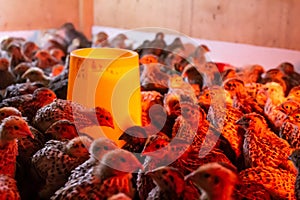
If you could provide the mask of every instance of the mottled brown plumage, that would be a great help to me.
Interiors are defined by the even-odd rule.
[[[0,174],[0,198],[4,200],[4,199],[13,200],[19,200],[21,199],[17,186],[16,181],[11,177],[4,174]]]
[[[129,152],[121,149],[117,149],[107,152],[103,157],[100,162],[95,168],[93,173],[94,175],[92,179],[86,179],[80,182],[59,189],[51,199],[75,199],[79,198],[83,200],[96,199],[106,199],[114,194],[123,193],[130,197],[133,197],[134,191],[131,182],[132,177],[131,173],[142,167],[142,166],[135,156]]]
[[[291,162],[287,160],[293,149],[290,146],[287,141],[280,138],[273,132],[269,128],[265,120],[261,115],[255,113],[251,113],[243,116],[237,122],[241,127],[245,129],[243,151],[245,162],[246,167],[269,167],[280,168],[286,170],[291,172],[289,173],[295,173],[295,169]]]
[[[267,192],[271,195],[272,199],[287,199],[285,200],[295,199],[294,196],[294,184],[296,180],[296,174],[292,173],[289,171],[277,168],[275,168],[268,166],[258,166],[260,167],[249,168],[244,170],[239,173],[240,180],[247,183],[248,182],[252,181],[257,183],[263,185]]]
[[[98,125],[102,126],[106,126],[114,128],[112,116],[109,111],[105,109],[100,107],[92,108],[87,108],[80,104],[68,100],[56,99],[51,103],[43,107],[37,111],[34,121],[34,124],[39,130],[44,131],[51,126],[50,125],[59,120],[65,119],[75,123],[75,125],[80,132],[80,129],[90,126],[94,126]]]
[[[83,162],[88,159],[89,155],[88,149],[92,141],[88,137],[84,136],[80,136],[73,139],[69,141],[61,141],[51,140],[46,143],[44,147],[35,153],[32,158],[32,164],[34,171],[40,179],[45,181],[45,183],[41,185],[39,192],[39,197],[44,198],[50,198],[53,193],[63,185],[67,181],[68,177],[73,169]]]
[[[51,90],[47,88],[38,88],[32,93],[34,94],[27,94],[19,96],[12,97],[4,100],[0,103],[0,107],[11,106],[17,108],[22,114],[25,117],[31,122],[35,115],[38,110],[39,109],[46,105],[54,101],[52,100],[56,99],[56,97],[55,93]]]

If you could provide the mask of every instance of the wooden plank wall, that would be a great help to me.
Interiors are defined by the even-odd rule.
[[[196,0],[98,0],[94,0],[94,24],[96,25],[116,27],[129,29],[143,27],[155,26],[173,29],[191,36],[206,39],[241,43],[252,44],[261,46],[285,48],[287,49],[300,50],[300,22],[299,18],[300,4],[300,0]]]
[[[63,23],[68,22],[72,22],[75,26],[77,28],[83,31],[87,35],[91,38],[91,27],[93,24],[94,15],[93,14],[93,0],[8,0],[0,0],[0,5],[2,5],[0,8],[0,31],[7,31],[30,30],[42,30],[56,28],[60,27]]]
[[[74,25],[90,37],[91,35],[91,26],[96,25],[116,27],[129,29],[136,28],[153,26],[173,29],[191,36],[206,39],[251,44],[262,46],[283,48],[296,50],[300,50],[300,22],[299,18],[300,4],[300,0],[187,0],[82,0],[0,0],[0,31],[30,30],[39,29],[57,28],[65,22],[69,21],[74,23]]]

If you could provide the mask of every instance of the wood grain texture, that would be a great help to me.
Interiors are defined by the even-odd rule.
[[[79,24],[78,12],[79,4],[78,0],[27,0],[9,0],[11,1],[4,0],[0,0],[0,4],[2,5],[0,9],[0,31],[30,30],[39,29],[43,29],[56,28],[60,26],[66,22],[73,22],[77,28]]]
[[[262,46],[284,48],[296,50],[300,50],[300,22],[299,18],[300,0],[247,0],[243,1],[235,0],[184,0],[186,1],[178,0],[112,0],[108,1],[102,0],[94,0],[94,25],[117,27],[129,29],[143,27],[155,26],[173,29],[194,37],[206,39],[225,41],[250,44]]]
[[[299,18],[300,0],[208,0],[108,0],[30,0],[0,0],[1,5],[5,5],[0,8],[0,31],[30,30],[39,29],[57,28],[67,21],[74,23],[75,27],[82,31],[90,37],[92,25],[106,26],[130,29],[145,27],[156,27],[169,28],[194,37],[215,40],[250,44],[269,47],[276,47],[296,50],[300,50],[300,22]]]

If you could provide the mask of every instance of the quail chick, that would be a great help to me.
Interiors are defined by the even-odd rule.
[[[154,40],[150,41],[150,42],[147,48],[148,48],[148,51],[153,54],[159,57],[163,54],[166,47],[166,43],[164,39],[165,35],[163,32],[160,32],[156,33]]]
[[[4,96],[5,99],[17,96],[20,96],[26,94],[33,94],[36,89],[38,88],[45,87],[43,84],[35,82],[34,83],[28,82],[24,83],[19,83],[11,85],[6,88],[6,92]]]
[[[9,176],[4,174],[0,174],[0,195],[1,199],[6,199],[19,200],[21,199],[17,186],[16,182],[13,178]]]
[[[35,90],[33,94],[27,94],[19,96],[9,98],[4,100],[0,103],[0,107],[11,106],[16,108],[21,112],[24,117],[27,117],[28,121],[32,122],[31,121],[34,117],[37,111],[44,106],[52,102],[56,97],[55,93],[51,90],[47,88],[39,88]]]
[[[94,38],[92,46],[95,47],[108,47],[109,43],[108,45],[108,36],[109,38],[108,34],[102,31],[101,31],[97,33]]]
[[[32,61],[34,60],[34,56],[36,52],[37,51],[39,50],[39,46],[34,42],[30,41],[26,41],[26,43],[25,41],[21,48],[21,51],[24,56],[27,60]]]
[[[296,86],[292,88],[288,94],[287,97],[288,100],[296,100],[294,101],[300,102],[300,86]]]
[[[179,101],[188,100],[192,101],[190,102],[196,104],[198,101],[194,90],[192,86],[188,83],[183,80],[181,76],[177,75],[172,75],[174,76],[171,76],[168,82],[168,88],[169,86],[168,94],[173,95],[178,98]]]
[[[251,114],[246,114],[237,121],[236,123],[245,129],[243,151],[245,162],[246,167],[265,167],[267,166],[276,168],[280,168],[286,170],[291,172],[289,173],[295,173],[295,169],[293,165],[287,159],[291,153],[292,149],[288,143],[288,142],[280,138],[273,132],[269,128],[264,118],[260,115],[256,113],[249,113]]]
[[[0,108],[0,122],[6,118],[10,116],[15,116],[22,117],[22,114],[17,108],[13,107],[4,107]]]
[[[16,77],[16,82],[19,83],[26,82],[26,78],[22,78],[22,76],[29,68],[33,67],[32,63],[26,62],[25,62],[18,64],[14,69],[13,73],[14,73]]]
[[[271,70],[266,71],[261,82],[264,84],[270,82],[275,82],[281,85],[282,88],[285,96],[286,96],[291,88],[291,83],[289,82],[293,81],[292,79],[288,79],[288,77],[280,70],[275,68],[269,69]]]
[[[199,97],[201,91],[202,91],[204,84],[204,76],[201,72],[197,70],[197,68],[191,65],[187,65],[183,70],[181,75],[185,81],[186,81],[190,84],[191,84],[194,89],[196,96]]]
[[[164,167],[164,166],[147,172],[146,175],[151,177],[153,180],[156,186],[149,194],[147,200],[158,199],[164,200],[173,199],[175,200],[184,199],[185,186],[186,186],[184,179],[184,176],[177,169],[169,167]]]
[[[255,65],[247,66],[242,69],[242,70],[237,73],[237,75],[245,84],[250,83],[256,83],[261,82],[262,77],[261,77],[262,75],[265,71],[263,66],[256,64]]]
[[[18,44],[14,42],[13,41],[10,45],[9,43],[8,49],[7,49],[10,56],[10,71],[13,71],[15,67],[19,64],[23,62],[27,62],[27,61],[23,54],[22,55],[20,44]]]
[[[33,137],[33,135],[30,130],[27,123],[23,118],[16,116],[10,116],[2,120],[2,122],[0,126],[0,144],[1,154],[0,158],[1,162],[0,167],[0,174],[4,174],[13,178],[15,177],[16,165],[16,158],[18,154],[18,147],[17,140],[28,136]]]
[[[51,103],[45,106],[38,110],[34,119],[33,123],[36,128],[42,132],[47,130],[53,123],[59,120],[65,119],[74,122],[79,132],[83,128],[95,125],[106,126],[114,128],[113,120],[112,116],[109,111],[105,109],[100,107],[92,108],[87,108],[82,105],[78,103],[67,100],[57,99]]]
[[[292,100],[288,100],[277,106],[274,106],[271,102],[271,100],[267,100],[264,111],[269,120],[274,124],[277,129],[281,129],[280,128],[283,124],[284,121],[286,121],[287,116],[300,107],[300,103],[297,102]]]
[[[205,54],[209,52],[210,52],[210,50],[206,45],[202,44],[198,46],[197,46],[195,50],[190,56],[190,57],[192,61],[196,66],[200,66],[206,63],[207,61]]]
[[[202,195],[200,199],[217,200],[228,200],[232,197],[234,190],[235,185],[238,181],[238,177],[237,173],[232,170],[232,169],[222,165],[214,162],[215,163],[210,163],[203,165],[193,172],[185,177],[186,180],[190,180],[195,183],[195,184],[201,191]]]
[[[36,66],[41,69],[46,70],[44,69],[50,68],[56,64],[60,63],[58,62],[60,61],[55,58],[55,57],[51,55],[49,51],[45,50],[38,50],[35,54],[35,56],[34,56],[37,62],[36,61]]]
[[[66,140],[70,140],[78,136],[79,136],[79,134],[74,123],[73,123],[68,120],[63,119],[55,122],[46,130],[44,134],[46,138],[46,140],[59,140],[61,141]]]
[[[121,149],[117,149],[108,152],[104,155],[100,162],[95,168],[93,173],[94,175],[92,180],[88,179],[59,189],[51,199],[81,199],[85,200],[92,199],[106,199],[110,197],[115,194],[122,193],[132,198],[134,193],[131,183],[131,173],[143,167],[133,154],[127,151]]]
[[[163,105],[163,97],[159,92],[155,91],[142,91],[141,93],[142,115],[142,125],[145,126],[150,124],[151,123],[149,113],[150,115],[149,111],[152,106],[156,104]]]
[[[156,91],[162,94],[165,94],[168,90],[168,85],[169,75],[166,73],[161,71],[162,65],[163,64],[155,63],[151,63],[149,64],[143,65],[143,69],[144,68],[140,76],[141,87],[142,91]]]
[[[126,150],[133,153],[141,153],[144,147],[144,145],[147,139],[147,135],[146,131],[143,127],[137,126],[133,126],[128,128],[120,135],[119,140],[122,140],[126,142],[122,147],[122,149]]]
[[[0,91],[2,94],[3,95],[6,88],[11,85],[15,83],[15,77],[9,70],[9,61],[5,58],[0,58],[0,78],[1,76],[0,83]]]
[[[45,74],[43,70],[37,67],[32,67],[26,71],[25,72],[21,77],[22,79],[29,80],[31,82],[38,82],[46,86],[47,87],[49,85],[51,78]]]
[[[115,142],[107,138],[102,137],[102,138],[95,139],[92,143],[89,149],[90,156],[88,160],[81,164],[71,171],[71,175],[69,176],[68,180],[65,184],[65,186],[80,182],[83,180],[90,180],[94,178],[93,176],[94,176],[93,172],[95,168],[100,162],[104,155],[108,152],[112,150],[118,149],[118,148]]]
[[[80,42],[80,44],[79,48],[84,48],[91,47],[91,43],[88,39],[83,33],[79,31],[75,28],[74,24],[73,24],[69,22],[65,23],[60,27],[56,30],[56,34],[60,36],[65,42],[66,40],[67,45],[70,45],[72,41],[76,38],[78,38]]]
[[[127,46],[126,42],[125,42],[128,38],[125,34],[121,33],[119,34],[117,34],[114,38],[113,37],[109,43],[109,46],[112,48],[118,48],[127,49],[131,49],[131,47]]]
[[[66,182],[71,172],[74,168],[88,159],[89,155],[88,149],[92,141],[88,137],[84,136],[80,136],[68,141],[61,141],[51,140],[46,143],[44,148],[41,149],[34,154],[32,158],[32,164],[34,171],[40,179],[45,181],[45,183],[41,185],[39,192],[39,197],[43,199],[49,199],[54,193],[58,189]]]
[[[299,115],[300,117],[300,108],[296,109],[287,115],[287,117],[282,121],[284,121],[281,127],[280,128],[279,136],[284,139],[294,148],[299,148],[300,146],[299,130],[300,124]]]

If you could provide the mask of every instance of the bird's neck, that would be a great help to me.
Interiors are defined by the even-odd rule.
[[[220,187],[217,189],[218,190],[211,193],[213,194],[207,194],[207,199],[210,200],[232,200],[232,195],[234,188],[234,186],[232,185],[228,185],[226,186]]]
[[[1,133],[0,136],[0,149],[2,149],[6,148],[9,144],[13,143],[17,143],[17,139],[9,139],[1,138]]]

